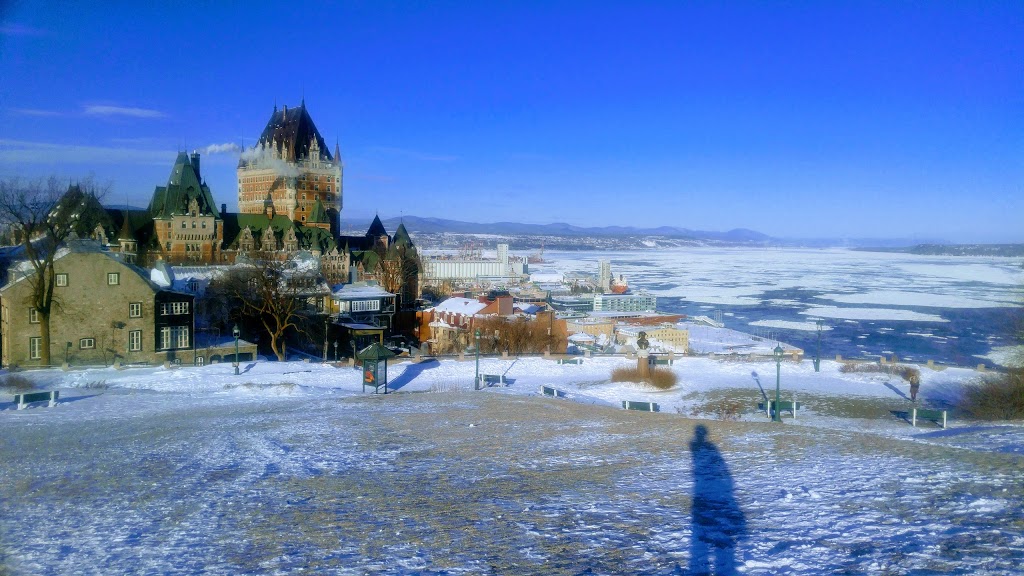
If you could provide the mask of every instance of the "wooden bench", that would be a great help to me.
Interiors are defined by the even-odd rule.
[[[632,410],[654,412],[660,412],[658,403],[651,402],[627,401],[622,401],[622,407],[626,410]]]
[[[779,402],[779,409],[780,419],[782,412],[789,411],[793,418],[797,420],[797,413],[801,408],[802,404],[794,399],[789,401],[781,400]],[[758,411],[765,411],[769,418],[771,417],[772,409],[774,408],[775,400],[770,400],[766,403],[758,403]]]
[[[505,384],[506,382],[504,374],[480,374],[479,377],[481,383],[489,386],[495,384]]]
[[[558,360],[558,364],[569,364],[580,365],[584,362],[582,358],[573,358],[567,359],[563,358]]]
[[[911,423],[915,428],[917,419],[928,420],[934,421],[944,429],[947,425],[947,410],[924,409],[914,407],[911,411]]]
[[[542,395],[559,398],[563,398],[566,397],[566,393],[563,391],[550,386],[542,385],[540,388]]]
[[[54,390],[49,392],[43,392],[16,394],[14,398],[17,405],[18,410],[24,409],[29,404],[37,402],[48,401],[48,407],[53,407],[57,405],[59,395],[59,391]]]

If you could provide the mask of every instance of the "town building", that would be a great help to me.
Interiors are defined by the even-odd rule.
[[[59,249],[53,264],[55,283],[54,301],[59,311],[51,314],[49,337],[52,363],[87,364],[194,362],[194,299],[191,295],[163,289],[151,280],[147,271],[126,262],[124,256],[110,252],[94,240],[78,239]],[[0,289],[0,332],[3,342],[3,366],[40,366],[42,345],[39,316],[28,303],[36,271],[26,263],[20,263],[9,272],[8,283]]]
[[[689,331],[674,324],[667,323],[657,326],[621,325],[617,327],[615,336],[617,343],[635,346],[640,332],[644,332],[653,350],[668,351],[684,354],[689,350]]]
[[[518,282],[529,273],[526,259],[510,256],[508,244],[500,243],[497,247],[496,259],[486,259],[476,254],[461,256],[434,256],[423,258],[423,282],[427,284],[435,284],[446,281],[451,282]]]
[[[239,212],[243,214],[261,214],[271,218],[282,216],[301,225],[323,228],[335,234],[339,232],[339,218],[343,201],[343,167],[337,142],[332,155],[308,112],[303,99],[299,107],[290,110],[286,104],[280,111],[276,106],[255,146],[243,152],[237,168]]]
[[[656,296],[644,293],[622,294],[606,294],[598,293],[594,295],[594,303],[593,310],[596,312],[644,312],[648,311],[652,312],[656,310],[657,300]]]

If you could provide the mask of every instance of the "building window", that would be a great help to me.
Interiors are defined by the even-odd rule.
[[[326,191],[329,192],[331,191],[331,185],[327,185]]]
[[[331,201],[332,200],[332,196],[331,194],[327,194],[326,197],[327,201]]]
[[[173,326],[171,327],[163,327],[161,330],[160,349],[165,350],[187,348],[189,347],[189,327],[185,326]]]
[[[185,221],[182,221],[181,224],[181,228],[184,229],[187,227]]]
[[[351,310],[355,312],[376,311],[380,310],[380,300],[358,300],[352,302],[352,306]]]
[[[190,280],[188,283],[188,289],[192,292],[197,292],[199,288],[199,285],[197,280]]]
[[[107,274],[108,285],[119,285],[119,273],[113,272]]]
[[[192,224],[192,228],[194,229],[198,226],[197,225],[196,221],[193,220],[191,224]]]
[[[129,347],[129,351],[141,351],[142,347],[142,330],[135,330],[133,331],[129,331],[128,337]]]
[[[95,338],[81,338],[80,341],[80,349],[95,349]]]
[[[207,223],[208,222],[204,221],[201,223],[201,227],[204,229],[208,228],[207,227]]]
[[[34,360],[41,359],[41,337],[31,337],[29,343],[29,357]]]
[[[38,310],[34,308],[29,308],[29,322],[34,324],[39,322]]]
[[[301,216],[301,221],[304,222],[306,221],[306,216],[302,215],[304,216]]]
[[[134,302],[129,304],[129,318],[140,318],[142,315],[142,304],[138,302]]]
[[[59,273],[55,275],[55,285],[59,287],[64,287],[68,286],[68,273]]]
[[[319,191],[319,184],[315,184],[314,186],[314,190]]]
[[[160,303],[160,312],[162,316],[188,314],[189,310],[189,302],[185,301],[179,302]]]

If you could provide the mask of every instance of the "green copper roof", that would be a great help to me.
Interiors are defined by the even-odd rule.
[[[326,211],[319,199],[317,199],[307,219],[308,222],[313,223],[329,223],[330,221]]]
[[[149,206],[149,211],[153,218],[168,218],[174,214],[188,214],[191,201],[195,200],[198,206],[199,214],[220,217],[208,186],[201,182],[199,171],[199,154],[194,154],[191,159],[187,153],[181,151],[177,157],[166,186],[160,186],[156,187]]]
[[[412,245],[413,243],[411,237],[403,223],[400,224],[394,235],[393,242],[395,244],[401,244]]]

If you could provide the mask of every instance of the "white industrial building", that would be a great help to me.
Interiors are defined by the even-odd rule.
[[[422,276],[425,283],[431,283],[441,281],[478,281],[484,279],[493,281],[497,279],[517,281],[528,274],[528,265],[525,258],[516,258],[509,255],[508,244],[497,244],[497,259],[489,259],[477,258],[473,259],[441,257],[428,257],[423,260],[423,272]]]

